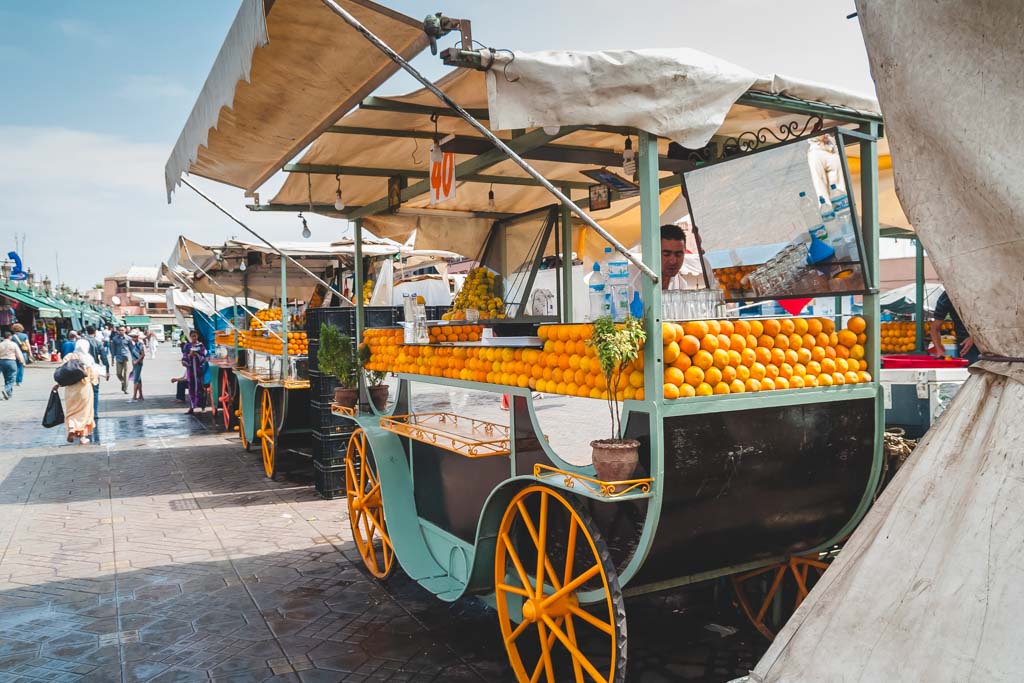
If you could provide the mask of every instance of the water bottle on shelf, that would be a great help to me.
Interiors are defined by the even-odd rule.
[[[594,262],[592,272],[588,286],[589,308],[589,319],[592,321],[598,318],[609,314],[610,312],[607,307],[605,298],[606,290],[606,277],[602,274],[600,263]]]
[[[803,221],[803,225],[808,229],[815,227],[820,223],[820,213],[818,204],[805,192],[801,191],[799,194],[799,198],[798,202],[800,214]]]
[[[856,257],[856,239],[848,195],[832,184],[830,188],[830,198],[835,216],[836,234],[832,236],[832,242],[837,254],[837,258],[851,260]]]

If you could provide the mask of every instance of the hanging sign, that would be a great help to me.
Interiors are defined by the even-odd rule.
[[[441,161],[431,161],[430,176],[430,204],[434,205],[455,198],[456,194],[455,171],[455,153],[443,152]]]

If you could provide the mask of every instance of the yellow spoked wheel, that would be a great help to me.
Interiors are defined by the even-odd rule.
[[[368,448],[365,434],[362,429],[356,429],[348,441],[345,460],[345,474],[348,514],[354,540],[366,567],[375,578],[384,579],[390,575],[395,563],[394,549],[387,532],[379,477]]]
[[[814,582],[820,578],[829,565],[821,555],[815,554],[791,557],[786,561],[764,567],[730,577],[738,605],[752,625],[768,640],[773,640],[777,631],[800,605],[807,596]],[[789,574],[794,588],[793,593],[792,611],[784,604],[780,623],[773,623],[770,608]]]
[[[252,444],[247,440],[246,435],[243,411],[240,405],[236,411],[237,423],[236,428],[239,433],[242,445],[246,452],[250,452]]]
[[[265,473],[267,477],[272,479],[276,473],[276,464],[277,436],[275,422],[275,409],[270,390],[263,389],[260,407],[260,426],[255,435],[260,439]]]
[[[495,594],[501,632],[514,673],[519,681],[623,683],[626,669],[626,624],[624,603],[613,563],[601,536],[586,512],[574,501],[545,486],[529,486],[518,493],[508,505],[499,529],[495,559]]]

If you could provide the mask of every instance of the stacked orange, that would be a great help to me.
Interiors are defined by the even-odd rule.
[[[895,321],[881,323],[880,328],[881,343],[880,348],[883,353],[900,353],[913,351],[917,348],[916,325],[915,321]],[[952,333],[953,329],[952,321],[943,321],[942,328],[942,334]]]
[[[691,321],[683,323],[663,323],[664,359],[664,397],[672,399],[686,397],[862,383],[872,381],[865,358],[866,321],[857,315],[849,319],[846,327],[837,331],[831,318],[740,319]]]
[[[428,331],[430,343],[455,342],[475,342],[480,340],[482,334],[483,326],[479,325],[447,325],[430,327]]]
[[[239,331],[239,347],[252,349],[275,355],[283,354],[283,344],[275,335],[264,336],[258,332],[252,331]],[[308,355],[308,339],[305,332],[288,332],[288,349],[290,355]],[[233,344],[233,340],[229,343]]]
[[[731,267],[717,268],[713,271],[715,278],[719,285],[728,295],[730,290],[738,292],[741,292],[749,288],[743,285],[742,280],[750,273],[757,269],[758,266],[729,266]]]

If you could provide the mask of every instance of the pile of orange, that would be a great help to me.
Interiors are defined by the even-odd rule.
[[[719,285],[728,295],[730,291],[741,292],[750,288],[745,286],[742,281],[747,275],[757,269],[757,266],[729,266],[731,267],[717,268],[713,270],[714,276]]]
[[[837,331],[831,318],[743,319],[695,321],[681,323],[663,323],[664,359],[664,396],[671,399],[710,395],[849,384],[872,381],[865,357],[866,321],[858,316],[852,316],[845,327]]]
[[[482,334],[483,326],[479,325],[448,325],[446,326],[436,326],[430,327],[428,331],[430,343],[479,341]]]
[[[880,323],[880,348],[883,353],[895,353],[912,352],[917,348],[916,325],[915,321],[895,321]],[[942,334],[952,333],[953,329],[952,321],[944,321],[942,327]]]
[[[263,329],[263,321],[278,321],[282,320],[283,312],[281,308],[268,308],[256,312],[254,316],[250,320],[250,329]]]
[[[283,344],[276,336],[263,334],[257,331],[239,331],[239,347],[252,349],[275,355],[283,354]],[[295,356],[308,355],[308,340],[305,332],[288,332],[288,353]],[[232,338],[229,344],[234,343]]]

